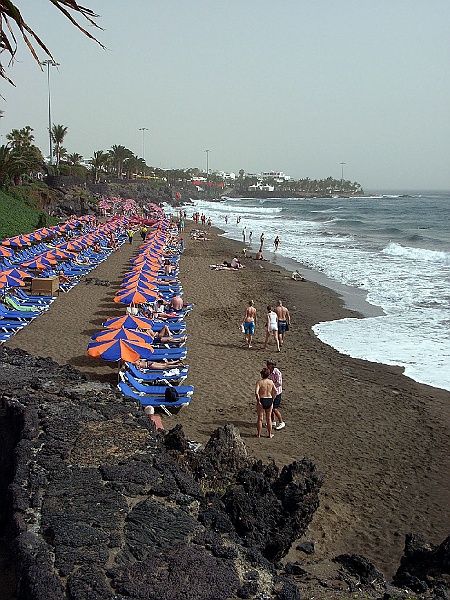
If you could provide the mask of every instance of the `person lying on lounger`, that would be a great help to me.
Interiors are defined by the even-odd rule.
[[[163,361],[149,361],[140,358],[133,364],[139,369],[163,370],[162,371],[177,367],[180,368],[184,368],[187,366],[182,359],[171,360]]]
[[[146,334],[152,336],[155,343],[181,343],[186,340],[186,336],[182,336],[178,338],[174,338],[167,325],[165,325],[157,332],[156,332],[150,328],[143,330]]]
[[[59,283],[63,284],[70,283],[71,281],[68,276],[67,277],[61,269],[58,274],[59,279]]]

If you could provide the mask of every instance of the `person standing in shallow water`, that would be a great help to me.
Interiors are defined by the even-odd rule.
[[[256,309],[254,306],[254,301],[250,300],[244,316],[243,322],[244,326],[244,331],[246,338],[246,343],[248,348],[252,348],[252,344],[253,336],[255,332],[256,320]]]
[[[278,250],[278,245],[279,247],[280,240],[278,236],[279,235],[277,235],[274,241],[275,252],[276,251]]]
[[[277,395],[277,391],[274,383],[269,378],[270,373],[269,369],[266,367],[260,371],[261,379],[256,382],[255,390],[255,394],[257,405],[257,437],[261,437],[262,425],[264,414],[265,414],[269,438],[273,438],[271,417],[272,411],[273,401]]]

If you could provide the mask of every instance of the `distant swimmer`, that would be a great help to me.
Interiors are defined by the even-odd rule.
[[[279,235],[277,235],[274,241],[275,252],[276,251],[278,250],[278,245],[279,247],[280,240],[278,236]]]

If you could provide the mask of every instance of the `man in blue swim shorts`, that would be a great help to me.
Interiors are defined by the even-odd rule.
[[[256,318],[256,309],[254,306],[254,301],[250,300],[243,319],[244,331],[246,338],[246,343],[248,348],[252,348],[252,342],[253,336],[255,332]]]

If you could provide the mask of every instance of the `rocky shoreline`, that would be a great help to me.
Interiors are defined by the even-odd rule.
[[[112,385],[90,380],[70,366],[61,366],[47,358],[34,358],[21,350],[3,348],[0,357],[1,420],[0,431],[0,509],[3,556],[9,550],[11,561],[3,564],[2,598],[24,600],[152,598],[166,599],[275,598],[286,600],[301,598],[449,598],[450,537],[439,547],[430,546],[418,536],[407,536],[404,556],[392,586],[366,558],[349,554],[330,560],[315,560],[313,543],[298,545],[306,560],[286,564],[283,560],[292,544],[301,541],[318,505],[322,477],[310,460],[301,460],[279,469],[273,462],[266,465],[252,458],[234,425],[217,428],[204,448],[193,453],[180,425],[167,433],[157,432],[139,407],[123,398]]]

